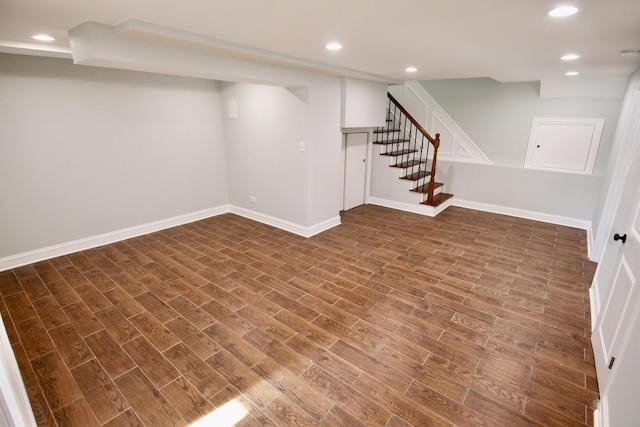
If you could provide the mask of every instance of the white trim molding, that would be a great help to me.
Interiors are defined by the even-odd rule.
[[[0,258],[0,271],[8,270],[14,268],[57,257],[84,250],[90,249],[104,245],[177,226],[230,212],[230,205],[224,205],[217,207],[211,208],[187,214],[177,216],[140,225],[77,240],[47,247],[3,258]]]
[[[590,252],[592,237],[592,231],[591,222],[589,221],[532,211],[465,200],[461,200],[454,197],[435,208],[426,205],[406,203],[374,197],[369,197],[369,204],[376,205],[432,217],[436,216],[450,206],[454,206],[487,212],[505,215],[576,228],[585,230],[587,233],[587,246],[588,252]]]
[[[590,233],[591,227],[591,222],[589,221],[556,215],[516,208],[508,207],[458,199],[454,199],[453,205],[455,206],[488,212],[500,214],[543,222],[559,225],[582,229]]]
[[[431,135],[440,134],[440,146],[437,159],[446,161],[492,165],[491,161],[461,128],[429,94],[424,87],[416,81],[408,81],[402,87],[402,93],[400,102]]]
[[[542,212],[531,211],[526,209],[521,209],[504,206],[493,205],[486,203],[475,202],[468,200],[462,200],[454,198],[452,205],[464,208],[473,209],[480,211],[489,212],[537,221],[569,227],[578,228],[587,232],[587,256],[593,261],[592,255],[593,241],[593,229],[590,221],[563,216],[547,214]]]
[[[153,222],[60,244],[47,247],[3,258],[0,258],[0,272],[18,267],[84,250],[90,249],[150,233],[204,219],[226,213],[233,213],[292,233],[303,237],[308,238],[341,224],[340,215],[307,227],[247,209],[230,205],[223,205],[218,207],[212,208]]]
[[[303,237],[308,238],[341,224],[340,216],[339,215],[314,225],[307,227],[258,212],[235,206],[231,206],[230,212],[243,217],[298,235]]]
[[[368,204],[371,204],[408,212],[414,213],[431,217],[434,217],[443,211],[448,207],[452,205],[452,199],[448,200],[436,207],[425,205],[418,203],[414,204],[379,198],[370,196],[368,199]]]
[[[452,204],[454,206],[488,212],[506,215],[521,218],[581,229],[587,231],[587,250],[589,258],[591,259],[591,251],[593,239],[592,223],[590,221],[539,212],[522,209],[482,203],[454,198]]]

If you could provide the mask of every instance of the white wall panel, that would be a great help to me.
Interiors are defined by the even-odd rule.
[[[354,128],[375,127],[384,126],[386,117],[387,93],[387,85],[383,83],[366,81],[350,78],[342,78],[342,117],[341,126],[344,128]]]
[[[135,72],[76,66],[69,60],[1,54],[0,59],[0,157],[0,258],[225,205],[228,201],[220,90],[216,82]]]

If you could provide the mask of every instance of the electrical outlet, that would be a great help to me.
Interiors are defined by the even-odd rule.
[[[250,196],[250,198],[249,198],[251,203],[256,203],[257,201],[256,197],[254,196]]]
[[[299,151],[301,152],[305,152],[305,143],[304,141],[300,141],[299,144]]]

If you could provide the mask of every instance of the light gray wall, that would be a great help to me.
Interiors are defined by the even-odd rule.
[[[437,180],[444,183],[444,191],[455,195],[456,199],[502,207],[518,209],[548,215],[590,222],[593,214],[599,189],[602,181],[602,177],[512,168],[510,167],[446,162],[438,162]]]
[[[349,78],[342,78],[342,119],[341,126],[344,128],[360,128],[384,126],[386,118],[386,108],[388,100],[387,95],[387,84],[376,82],[371,82]]]
[[[427,81],[419,82],[495,165],[484,166],[461,163],[439,162],[437,180],[445,183],[444,191],[455,194],[457,199],[509,208],[522,209],[544,214],[590,221],[594,219],[597,199],[603,179],[622,102],[622,98],[539,98],[539,83],[534,82],[518,83],[500,83],[488,78]],[[605,118],[605,124],[593,176],[523,169],[533,117],[584,118]],[[378,196],[390,192],[390,186],[372,178],[372,195]],[[398,195],[394,200],[406,200],[406,196]]]
[[[488,78],[462,79],[423,81],[419,82],[438,103],[454,120],[495,165],[517,168],[522,168],[525,160],[533,117],[576,118],[601,118],[606,120],[593,174],[601,177],[605,170],[623,98],[540,98],[539,93],[539,82],[509,83],[501,83]]]
[[[0,54],[0,223],[0,258],[121,229],[228,204],[220,90],[218,82],[74,65],[68,60]]]
[[[343,165],[342,134],[339,126],[341,114],[341,85],[337,78],[329,76],[316,76],[314,83],[310,88],[308,114],[310,121],[307,130],[307,153],[309,153],[308,170],[309,193],[308,204],[308,225],[312,226],[339,216],[342,201],[343,175]]]
[[[296,77],[305,83],[305,87],[290,88],[244,83],[222,83],[223,104],[228,105],[228,100],[236,100],[238,108],[238,119],[229,119],[225,111],[224,125],[230,193],[229,198],[232,205],[307,227],[337,216],[340,208],[340,169],[341,165],[340,100],[341,83],[339,78],[308,73],[302,73]],[[305,152],[300,151],[300,142],[305,144]],[[250,201],[251,196],[256,197],[256,204]]]
[[[307,156],[299,150],[299,142],[305,140],[308,119],[299,111],[306,109],[305,103],[283,87],[241,83],[222,83],[222,93],[225,106],[229,100],[237,101],[238,119],[230,119],[225,116],[224,123],[227,156],[228,178],[230,184],[229,201],[233,205],[298,224],[307,224],[307,204],[302,202],[307,193],[308,181],[306,172],[307,168]],[[249,202],[252,196],[256,198],[256,203]]]

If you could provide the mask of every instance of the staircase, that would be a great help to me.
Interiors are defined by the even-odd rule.
[[[374,131],[375,139],[373,144],[381,146],[380,155],[391,157],[390,167],[401,169],[400,179],[412,182],[410,191],[421,195],[421,204],[429,206],[436,207],[453,197],[453,195],[442,192],[443,184],[435,181],[437,161],[437,154],[440,142],[438,133],[433,139],[418,123],[398,102],[392,95],[388,93],[388,101],[386,125],[378,128]]]

